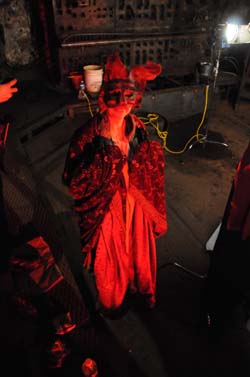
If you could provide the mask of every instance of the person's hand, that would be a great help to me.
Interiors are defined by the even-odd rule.
[[[14,87],[16,85],[17,81],[18,80],[14,79],[4,84],[0,84],[0,103],[8,101],[13,95],[14,93],[18,92],[18,88]]]

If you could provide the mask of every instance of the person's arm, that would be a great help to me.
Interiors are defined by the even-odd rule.
[[[82,163],[75,170],[69,186],[69,191],[71,195],[75,200],[74,206],[75,210],[80,216],[80,228],[82,251],[85,256],[83,265],[88,268],[91,263],[90,252],[92,251],[99,234],[101,224],[109,208],[110,203],[115,193],[119,187],[122,175],[122,171],[125,161],[125,159],[118,146],[114,145],[111,139],[106,138],[102,136],[96,136],[93,140],[93,142],[86,145],[82,157]]]
[[[15,86],[17,82],[16,78],[6,83],[2,84],[0,84],[0,103],[8,101],[13,95],[14,93],[18,92],[18,88],[16,87]]]
[[[71,193],[75,200],[82,199],[88,202],[92,202],[92,199],[96,204],[99,200],[103,202],[103,199],[110,201],[115,192],[122,173],[122,169],[125,162],[125,159],[120,150],[117,146],[113,144],[112,140],[101,136],[96,136],[91,143],[87,144],[81,157],[82,161],[78,167],[76,168],[69,186]]]

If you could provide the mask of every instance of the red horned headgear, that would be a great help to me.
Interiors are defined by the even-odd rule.
[[[146,87],[147,81],[155,79],[162,71],[162,65],[148,61],[145,65],[139,65],[132,67],[129,73],[124,63],[121,60],[118,52],[114,52],[108,56],[105,68],[103,79],[103,84],[98,99],[100,111],[101,113],[105,111],[108,107],[106,101],[111,85],[117,83],[122,82],[126,83],[130,85],[130,89],[134,90],[135,94],[132,104],[134,109],[140,107],[141,102],[144,91]]]

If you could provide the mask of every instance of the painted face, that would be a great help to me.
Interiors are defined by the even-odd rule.
[[[132,107],[136,103],[136,99],[137,95],[138,94],[134,85],[131,81],[127,80],[113,80],[115,81],[110,81],[105,89],[104,100],[105,103],[108,108],[114,108],[128,105]]]

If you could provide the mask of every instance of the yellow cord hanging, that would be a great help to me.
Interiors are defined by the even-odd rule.
[[[78,93],[78,98],[79,100],[83,100],[86,99],[88,105],[88,109],[91,116],[93,119],[94,115],[91,107],[91,103],[87,94],[85,90],[84,90],[81,86]]]
[[[86,99],[88,104],[89,112],[92,118],[94,117],[93,111],[92,110],[90,101],[87,94],[85,93],[87,92],[84,92],[85,96]]]
[[[206,115],[208,103],[208,99],[209,85],[205,85],[205,102],[203,111],[202,118],[198,126],[195,134],[188,140],[183,149],[178,151],[174,151],[168,148],[166,144],[167,143],[168,131],[161,131],[159,128],[159,122],[158,124],[159,115],[157,114],[151,113],[147,114],[147,117],[140,117],[140,118],[144,123],[146,125],[150,125],[154,127],[156,131],[158,136],[163,140],[163,149],[172,154],[180,154],[184,153],[193,139],[197,139],[195,140],[200,143],[204,143],[204,142],[206,135],[200,133],[200,130],[204,122],[205,117]]]

